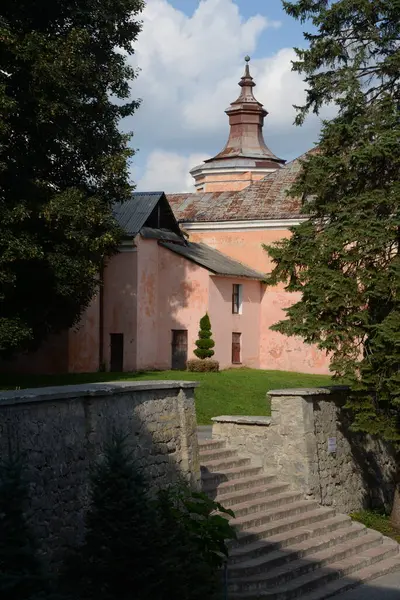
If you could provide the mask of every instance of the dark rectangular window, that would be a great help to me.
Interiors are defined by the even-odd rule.
[[[122,372],[123,370],[124,339],[124,335],[121,333],[111,333],[110,336],[110,372]]]
[[[241,333],[236,332],[232,332],[232,364],[241,364]]]
[[[240,284],[233,284],[232,291],[232,313],[235,314],[241,314],[242,312],[242,285]]]

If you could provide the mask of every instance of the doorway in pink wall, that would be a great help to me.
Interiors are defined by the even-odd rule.
[[[110,372],[123,372],[123,364],[124,342],[124,335],[121,333],[111,333],[110,336]]]
[[[185,370],[188,357],[188,330],[172,330],[172,355],[171,366],[173,370]]]

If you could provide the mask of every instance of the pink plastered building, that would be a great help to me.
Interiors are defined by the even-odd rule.
[[[247,62],[240,84],[240,95],[227,110],[230,126],[228,141],[224,149],[213,158],[192,169],[196,192],[166,195],[161,192],[135,193],[129,201],[115,207],[115,217],[126,235],[118,254],[109,260],[102,273],[102,284],[82,318],[78,327],[50,339],[35,353],[19,357],[11,363],[1,366],[2,370],[37,373],[152,370],[157,369],[184,369],[188,359],[192,359],[201,316],[209,313],[215,344],[215,356],[223,369],[237,366],[314,373],[329,373],[329,360],[325,354],[298,338],[286,337],[269,329],[272,325],[286,316],[284,310],[300,298],[281,287],[267,288],[263,281],[273,267],[264,246],[291,235],[289,229],[305,219],[300,210],[301,200],[286,195],[308,154],[287,164],[269,149],[263,138],[263,122],[268,113],[253,96],[254,82]]]

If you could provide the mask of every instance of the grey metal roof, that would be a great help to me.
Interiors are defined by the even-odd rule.
[[[163,195],[163,192],[135,192],[130,199],[122,203],[116,203],[113,208],[114,217],[127,235],[134,236],[139,232]]]
[[[218,275],[222,275],[227,276],[260,280],[264,280],[266,276],[262,273],[254,270],[247,266],[204,244],[189,242],[186,245],[170,243],[161,241],[160,245],[176,253]]]
[[[155,228],[143,227],[140,232],[141,236],[145,239],[152,239],[170,241],[179,243],[183,243],[183,237],[178,235],[170,230],[165,229]]]

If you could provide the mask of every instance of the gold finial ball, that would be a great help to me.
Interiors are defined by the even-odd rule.
[[[245,60],[247,63],[250,62],[250,57],[251,56],[247,55],[245,56]]]

